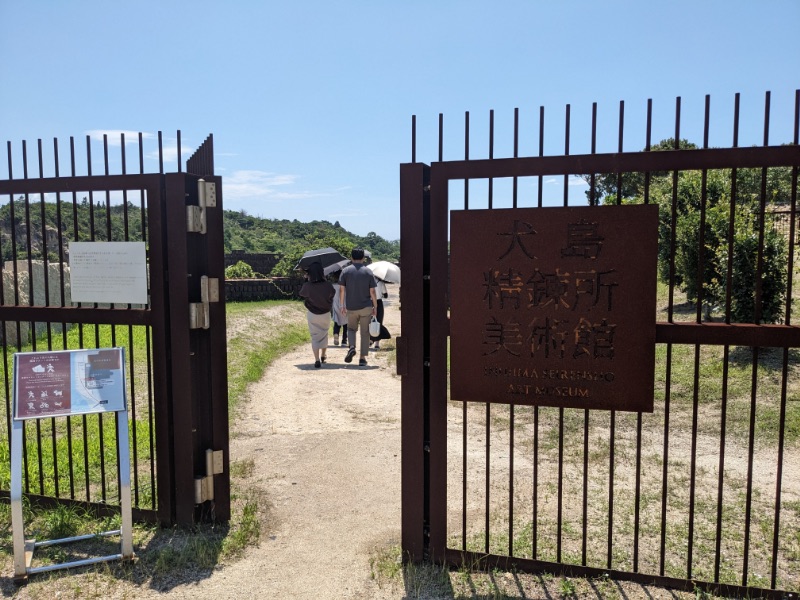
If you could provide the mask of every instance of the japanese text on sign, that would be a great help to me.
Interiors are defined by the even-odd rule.
[[[598,207],[453,211],[451,227],[451,393],[453,399],[628,410],[652,410],[654,362],[656,241],[657,209],[651,206]]]

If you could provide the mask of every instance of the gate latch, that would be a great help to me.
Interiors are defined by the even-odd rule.
[[[199,504],[206,501],[214,499],[214,485],[213,476],[219,474],[223,473],[223,451],[207,449],[205,452],[206,473],[205,477],[195,478],[194,482],[195,492],[195,503]]]
[[[210,321],[209,302],[219,302],[220,297],[219,286],[219,278],[211,278],[205,275],[201,277],[201,303],[189,303],[190,329],[197,329],[202,328],[207,330],[210,326]]]
[[[198,206],[190,205],[186,207],[187,211],[187,232],[207,233],[206,220],[206,208],[217,206],[216,195],[216,184],[200,179],[198,182]]]

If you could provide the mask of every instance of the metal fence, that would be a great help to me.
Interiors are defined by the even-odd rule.
[[[739,147],[740,97],[733,99],[732,147],[710,147],[711,101],[706,97],[702,119],[702,138],[693,147],[682,139],[681,99],[676,99],[673,121],[660,143],[653,143],[653,104],[648,100],[640,152],[624,151],[625,105],[620,102],[615,152],[597,153],[597,105],[592,105],[587,153],[570,155],[572,116],[566,106],[562,155],[545,155],[544,106],[539,111],[537,156],[520,158],[520,146],[530,141],[522,132],[518,109],[506,129],[511,143],[507,158],[496,158],[494,110],[479,128],[465,115],[461,159],[444,160],[446,134],[442,114],[438,126],[438,163],[418,163],[416,117],[412,125],[412,162],[401,166],[401,250],[404,264],[403,335],[398,342],[398,371],[403,377],[403,549],[411,560],[431,559],[453,565],[494,566],[586,576],[605,576],[683,588],[775,597],[800,590],[800,479],[795,467],[800,449],[800,387],[798,359],[800,332],[792,323],[798,297],[796,264],[799,92],[777,145],[770,145],[770,93],[765,100],[762,145]],[[657,203],[660,207],[658,312],[656,330],[656,408],[652,414],[588,410],[449,401],[447,392],[448,220],[449,210],[587,205],[602,203]],[[470,127],[488,133],[488,156],[475,160]],[[777,219],[758,218],[770,210],[786,215],[786,230]]]
[[[3,263],[3,284],[0,290],[0,327],[3,337],[3,407],[5,426],[0,434],[0,453],[6,457],[6,470],[0,470],[0,489],[8,491],[13,352],[124,346],[126,351],[134,517],[144,520],[176,521],[175,499],[187,495],[190,503],[182,521],[192,520],[195,473],[190,463],[186,491],[176,490],[171,380],[179,378],[169,367],[171,347],[168,317],[170,285],[167,278],[168,193],[164,174],[165,158],[173,145],[177,156],[177,173],[181,173],[181,132],[173,140],[165,140],[160,131],[156,140],[139,133],[136,139],[102,137],[102,142],[86,136],[84,149],[71,137],[66,151],[55,138],[48,151],[40,139],[33,150],[24,140],[19,146],[6,145],[6,174],[0,174],[0,253]],[[76,502],[112,512],[118,504],[119,486],[115,413],[26,421],[24,433],[24,492],[41,503]],[[105,305],[72,303],[69,266],[69,243],[79,241],[142,241],[146,243],[149,272],[147,305]],[[210,137],[186,165],[199,175],[213,176],[213,151]],[[178,203],[176,224],[185,229],[188,194],[179,189],[171,200]],[[171,310],[188,312],[189,294],[173,300]],[[173,246],[172,255],[181,253]],[[189,325],[188,317],[180,324]]]

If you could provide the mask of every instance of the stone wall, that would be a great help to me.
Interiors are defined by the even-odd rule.
[[[255,272],[264,275],[271,273],[273,269],[282,256],[274,253],[251,253],[241,250],[234,250],[230,253],[225,255],[225,267],[231,266],[241,261],[251,266]]]
[[[27,260],[18,260],[16,284],[13,271],[14,265],[12,261],[6,261],[2,271],[3,294],[2,299],[3,305],[34,306],[71,306],[70,270],[68,264],[48,263],[47,289],[45,289],[44,262],[39,260],[31,260],[32,278],[28,270],[29,264]],[[6,322],[4,341],[10,345],[20,345],[30,341],[30,324],[26,322],[19,322],[19,337],[16,322]],[[36,335],[43,335],[47,330],[47,323],[36,323]],[[60,324],[53,323],[50,328],[53,333],[60,332]],[[62,275],[64,279],[64,304],[61,300],[61,279]]]
[[[304,280],[300,278],[268,278],[264,279],[238,279],[225,281],[225,301],[251,301],[285,299],[299,299],[299,292]]]

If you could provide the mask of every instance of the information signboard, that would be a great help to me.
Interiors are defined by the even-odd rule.
[[[125,385],[123,348],[36,352],[19,352],[14,355],[14,418],[23,420],[45,417],[64,416],[102,412],[117,412],[125,409]]]
[[[656,287],[658,208],[654,205],[474,210],[451,211],[451,399],[549,406],[653,412],[654,388]]]
[[[96,303],[146,304],[148,299],[147,292],[147,275],[146,248],[144,242],[69,242],[69,255],[71,298],[73,302]]]
[[[13,417],[11,435],[11,488],[10,492],[15,581],[22,582],[33,574],[121,559],[129,560],[134,557],[132,541],[132,509],[130,487],[130,453],[127,408],[124,348],[107,348],[14,353]],[[46,541],[26,540],[24,532],[23,493],[23,449],[25,420],[106,412],[117,412],[118,467],[121,527],[116,530]],[[93,539],[97,536],[120,536],[120,553],[36,567],[31,566],[35,548]]]

